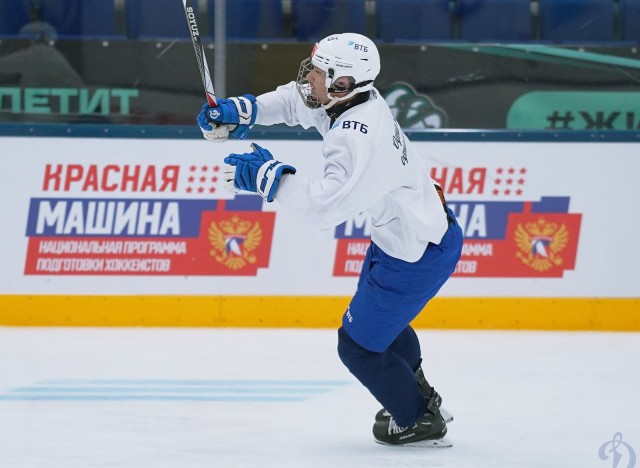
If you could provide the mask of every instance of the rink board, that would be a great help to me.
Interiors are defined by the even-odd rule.
[[[3,267],[0,273],[0,325],[87,325],[336,327],[354,289],[371,228],[365,218],[357,216],[334,229],[315,231],[278,207],[251,195],[235,196],[224,191],[219,177],[221,161],[228,153],[248,151],[248,142],[230,142],[221,146],[198,140],[106,138],[40,138],[0,137],[6,181],[0,187],[3,210]],[[465,234],[465,248],[457,272],[414,324],[419,327],[446,328],[487,328],[639,330],[640,286],[636,270],[640,249],[632,226],[640,189],[636,181],[640,168],[637,143],[585,142],[419,142],[415,142],[458,218]],[[321,141],[255,140],[279,158],[293,164],[301,175],[316,178],[322,173]]]
[[[334,328],[341,326],[342,315],[349,302],[349,297],[262,296],[258,297],[224,296],[1,296],[0,324],[14,326],[136,326],[169,327]],[[430,302],[423,312],[411,323],[416,329],[464,329],[640,331],[640,299],[601,298],[472,298],[438,297]]]

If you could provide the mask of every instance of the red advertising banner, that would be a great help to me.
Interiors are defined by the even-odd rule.
[[[220,167],[216,165],[152,164],[148,165],[112,164],[48,164],[43,167],[42,197],[30,198],[26,233],[28,242],[24,273],[28,275],[201,275],[256,276],[258,268],[268,268],[276,213],[262,211],[263,199],[256,195],[239,195],[227,201],[219,195]],[[148,198],[154,195],[173,198]],[[119,194],[128,198],[116,198]]]

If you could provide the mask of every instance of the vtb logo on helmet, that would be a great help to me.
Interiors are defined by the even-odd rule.
[[[366,45],[355,43],[354,41],[350,41],[349,40],[348,45],[353,47],[355,51],[356,50],[360,50],[364,52],[368,52],[368,48]]]
[[[297,88],[307,107],[314,109],[322,106],[327,109],[339,102],[350,98],[356,94],[367,91],[373,88],[373,82],[380,71],[380,57],[376,46],[370,39],[362,35],[354,33],[345,33],[328,36],[315,44],[310,57],[302,61],[296,82]],[[323,105],[313,96],[310,82],[307,78],[308,73],[316,67],[325,73],[325,84],[330,102]],[[344,77],[348,78],[349,86],[338,86],[336,81]],[[332,96],[333,93],[344,93],[348,92],[345,96],[339,97]]]

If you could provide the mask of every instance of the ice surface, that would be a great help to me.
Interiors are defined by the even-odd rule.
[[[624,443],[615,449],[622,456],[617,468],[628,468],[630,448],[640,457],[640,334],[459,331],[420,331],[427,377],[443,396],[444,406],[455,415],[448,434],[454,445],[451,449],[423,449],[375,445],[370,431],[379,405],[342,365],[336,354],[335,330],[0,328],[0,468],[176,467],[289,467],[293,468],[392,467],[603,467],[615,466],[610,444],[603,452],[610,457],[602,461],[597,451],[619,432]]]

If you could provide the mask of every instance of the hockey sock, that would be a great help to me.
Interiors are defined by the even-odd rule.
[[[420,392],[417,386],[413,370],[404,358],[389,349],[379,353],[369,351],[358,344],[341,327],[338,331],[338,354],[343,363],[348,369],[393,416],[399,426],[411,425],[423,415],[425,410],[425,399]]]
[[[388,349],[392,351],[405,359],[410,366],[415,371],[421,365],[421,350],[418,338],[411,326],[407,326],[396,338],[391,344]]]

